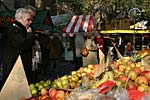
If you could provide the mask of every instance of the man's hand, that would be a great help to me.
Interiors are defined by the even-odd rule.
[[[27,29],[27,32],[32,32],[32,31],[31,27],[25,29]]]

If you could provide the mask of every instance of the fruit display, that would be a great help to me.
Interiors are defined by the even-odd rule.
[[[139,61],[150,53],[149,51],[142,51],[137,53],[138,54],[133,57],[125,57],[113,63],[109,67],[107,66],[98,77],[94,77],[97,67],[102,67],[98,64],[90,64],[86,67],[81,67],[77,70],[70,72],[70,74],[69,75],[65,75],[58,78],[53,81],[47,80],[45,81],[41,80],[41,81],[34,84],[29,84],[32,97],[24,100],[73,100],[69,98],[74,98],[74,100],[86,100],[90,100],[90,98],[98,98],[93,100],[104,100],[109,98],[110,100],[116,99],[113,97],[106,96],[107,93],[108,95],[110,91],[115,91],[121,88],[124,92],[120,93],[116,92],[116,93],[112,95],[114,96],[118,94],[120,95],[124,94],[124,97],[133,98],[130,94],[139,93],[141,99],[146,94],[144,93],[150,94],[150,70],[147,70],[145,65],[144,65]],[[130,92],[134,90],[134,93]],[[131,100],[135,100],[137,99],[133,99]]]
[[[90,78],[88,79],[93,80],[94,78],[94,67],[96,66],[92,65],[88,65],[88,67],[82,68],[84,67],[80,67],[80,69],[76,71],[72,71],[70,75],[66,75],[54,80],[55,81],[53,81],[51,86],[55,88],[64,89],[73,89],[78,87],[81,86],[82,82],[86,80],[84,79]]]
[[[127,89],[127,90],[130,89],[137,89],[138,91],[145,92],[149,92],[148,89],[149,85],[150,87],[149,80],[149,75],[150,71],[146,71],[145,68],[146,67],[140,64],[142,63],[136,62],[127,61],[123,62],[125,61],[119,61],[115,63],[114,68],[115,81],[117,86],[120,86]]]
[[[34,84],[33,83],[29,85],[30,91],[32,95],[33,96],[37,96],[39,94],[45,94],[46,90],[49,89],[50,89],[51,81],[49,80],[43,81],[45,80],[41,80],[41,81]]]

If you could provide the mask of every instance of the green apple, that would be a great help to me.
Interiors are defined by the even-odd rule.
[[[68,79],[63,79],[65,80],[61,80],[62,84],[64,85],[69,83]]]
[[[51,86],[47,83],[44,83],[43,86],[47,89],[51,88],[49,87]]]
[[[76,75],[72,75],[71,80],[75,82],[78,82],[79,81],[79,77],[75,74]]]
[[[35,84],[31,84],[29,85],[30,89],[32,89],[36,87]]]
[[[57,84],[56,86],[55,82],[52,82],[50,86],[52,88],[57,88]]]
[[[60,79],[59,79],[55,81],[57,87],[61,89],[63,88],[63,87],[62,83]]]
[[[45,87],[41,84],[39,84],[38,89],[39,90],[40,90]]]
[[[41,79],[40,84],[44,84],[45,82],[46,81],[42,80]]]
[[[46,82],[42,85],[45,87],[49,86],[48,85]]]
[[[46,80],[45,84],[46,82],[49,86],[51,84],[51,80]]]
[[[62,80],[68,79],[68,76],[66,75],[64,76],[62,76],[61,79]]]
[[[41,84],[38,82],[34,85],[37,87]]]
[[[39,91],[35,88],[34,88],[30,90],[32,95],[33,96],[37,96],[38,92]]]

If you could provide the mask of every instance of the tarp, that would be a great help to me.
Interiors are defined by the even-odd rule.
[[[62,32],[73,32],[71,33],[78,32],[89,32],[93,30],[94,26],[94,20],[92,16],[88,15],[74,15],[76,16],[72,16],[69,20],[68,22],[63,29]]]
[[[65,26],[67,23],[70,17],[73,16],[73,13],[66,13],[68,14],[63,14],[55,16],[50,16],[54,25],[57,26],[61,26],[61,25]]]

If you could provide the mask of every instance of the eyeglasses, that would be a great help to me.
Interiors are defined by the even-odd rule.
[[[28,18],[27,21],[32,21],[32,19],[30,18]]]
[[[31,18],[24,17],[23,19],[27,20],[28,22],[34,20]]]

